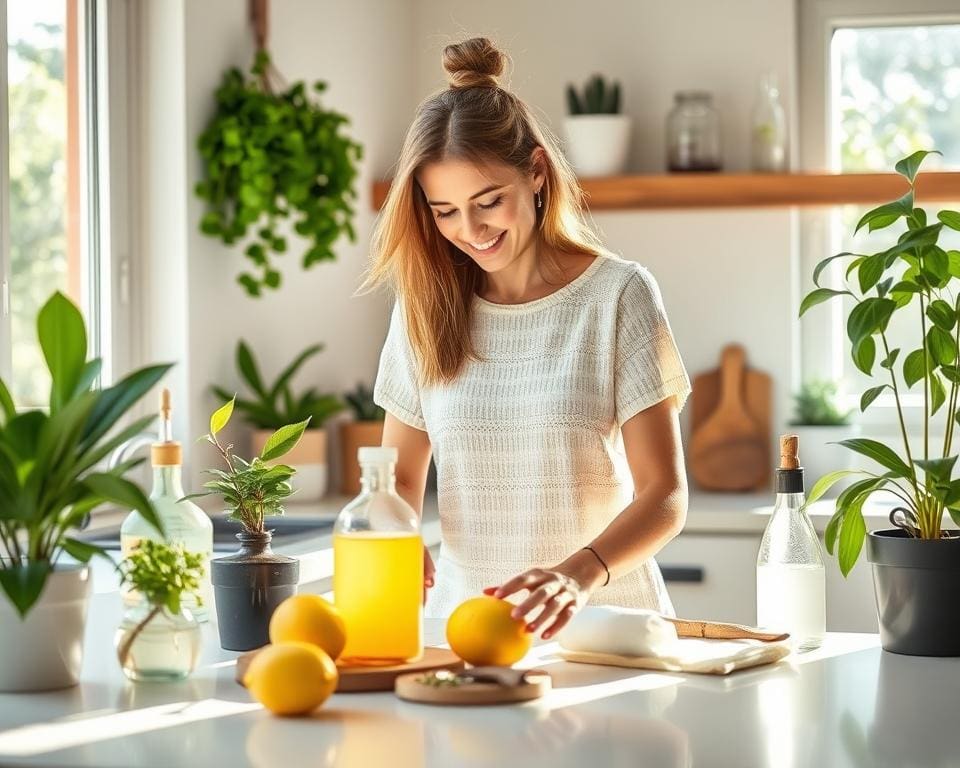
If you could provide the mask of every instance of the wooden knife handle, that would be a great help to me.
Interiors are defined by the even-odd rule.
[[[790,636],[786,633],[774,633],[764,632],[752,627],[735,624],[664,617],[675,625],[679,637],[688,637],[714,639],[753,639],[768,642],[782,641]]]

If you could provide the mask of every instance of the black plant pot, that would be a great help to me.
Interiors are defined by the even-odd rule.
[[[872,564],[882,647],[889,652],[909,655],[951,657],[960,655],[960,613],[955,604],[957,585],[960,581],[960,536],[932,540],[923,540],[910,537],[905,531],[894,529],[868,533],[867,556]]]
[[[268,628],[270,619],[275,609],[282,601],[296,593],[299,574],[299,560],[288,556],[274,554],[270,547],[272,532],[252,533],[244,531],[236,535],[242,546],[237,554],[211,560],[211,578],[214,588],[216,609],[221,647],[226,650],[245,651],[261,647],[269,642]]]

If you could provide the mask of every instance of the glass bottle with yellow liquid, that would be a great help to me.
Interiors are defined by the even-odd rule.
[[[398,455],[396,448],[362,447],[358,453],[361,470],[361,493],[340,512],[334,528],[334,601],[345,622],[347,638],[341,659],[348,664],[393,664],[418,659],[423,653],[423,546],[418,515],[396,492],[395,469]]]

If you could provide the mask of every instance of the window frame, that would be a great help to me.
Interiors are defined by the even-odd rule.
[[[79,127],[80,243],[86,257],[80,277],[83,311],[87,320],[89,355],[103,357],[104,367],[99,383],[109,385],[138,364],[142,346],[132,277],[140,270],[133,263],[135,223],[131,218],[137,206],[131,204],[130,149],[131,129],[131,81],[127,74],[131,59],[130,0],[63,0],[75,7],[78,39],[77,82],[95,83],[95,87],[82,89]],[[7,0],[0,0],[0,377],[9,382],[12,375],[12,335],[9,287],[11,278],[8,77]]]
[[[960,23],[960,13],[954,0],[802,0],[798,3],[799,109],[799,138],[800,168],[809,171],[836,171],[832,149],[833,122],[830,118],[832,78],[830,74],[831,40],[836,29],[846,27],[929,25]],[[851,363],[841,336],[838,344],[836,327],[845,327],[845,313],[840,301],[832,301],[809,312],[800,320],[801,370],[806,378],[842,379]],[[822,259],[841,250],[838,225],[841,207],[803,209],[800,218],[800,296],[814,288],[811,277],[815,266]],[[875,402],[864,414],[859,411],[860,392],[847,392],[843,406],[854,409],[865,433],[880,436],[900,431],[893,403]],[[907,428],[922,426],[922,403],[902,406]],[[836,262],[829,269],[840,269]],[[800,380],[793,384],[799,389]]]

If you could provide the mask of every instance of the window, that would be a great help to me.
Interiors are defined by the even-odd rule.
[[[109,213],[107,173],[111,158],[106,139],[108,131],[105,24],[106,2],[91,0],[0,0],[0,375],[8,382],[18,407],[45,407],[50,383],[36,337],[36,317],[40,307],[54,291],[62,291],[79,305],[87,320],[90,354],[104,357],[104,380],[109,383],[116,361],[112,352],[116,341],[112,325]]]
[[[851,0],[833,3],[807,2],[801,10],[801,43],[802,103],[820,124],[814,126],[809,115],[800,126],[810,134],[802,146],[805,167],[824,167],[837,172],[891,172],[896,161],[916,150],[936,148],[944,155],[927,157],[923,170],[960,170],[960,14],[931,16],[938,9],[918,6],[912,15],[883,15],[856,12],[867,4]],[[853,300],[842,306],[836,301],[812,311],[803,321],[803,370],[808,377],[843,380],[846,407],[859,410],[860,393],[877,384],[876,375],[868,377],[853,366],[845,325]],[[822,211],[809,211],[802,214],[802,291],[810,289],[813,266],[828,255],[844,251],[869,254],[889,246],[896,227],[872,233],[852,233],[861,215],[874,205],[849,205]],[[860,418],[866,432],[887,431],[895,425],[893,394],[885,393]],[[916,317],[895,316],[888,335],[892,348],[902,347],[904,354],[918,345]],[[909,420],[919,418],[923,396],[918,388],[901,395]],[[947,249],[960,248],[958,233],[945,230],[940,243]],[[839,285],[847,263],[836,262],[826,284]],[[953,205],[942,203],[924,205],[921,197],[919,204],[930,212]],[[810,87],[810,77],[820,78],[821,88]],[[815,66],[818,49],[822,55],[822,67]]]

